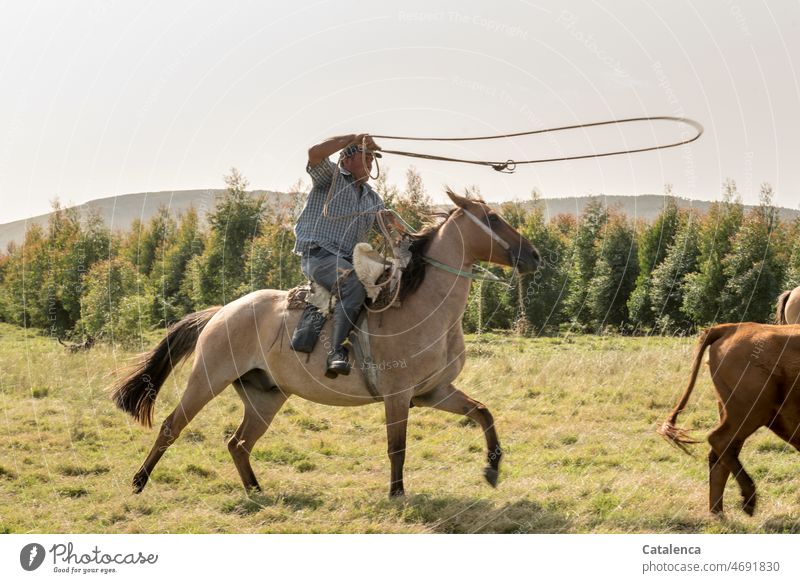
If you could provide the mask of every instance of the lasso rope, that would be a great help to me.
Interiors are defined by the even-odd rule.
[[[437,137],[417,137],[382,135],[370,135],[375,139],[385,139],[415,141],[474,141],[491,140],[559,132],[576,129],[650,121],[667,121],[681,123],[691,126],[697,132],[693,137],[676,142],[640,148],[599,153],[584,154],[564,157],[544,158],[519,161],[509,159],[505,161],[472,160],[412,152],[380,149],[381,153],[424,159],[464,163],[488,166],[500,172],[513,173],[518,165],[544,163],[604,157],[665,149],[688,144],[697,140],[704,132],[703,126],[698,122],[689,118],[668,116],[656,116],[652,117],[639,117],[564,126],[521,132],[489,136],[445,138]]]

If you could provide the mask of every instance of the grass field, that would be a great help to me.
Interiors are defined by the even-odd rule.
[[[759,487],[759,505],[752,519],[740,511],[738,490],[731,479],[726,492],[727,517],[721,521],[708,515],[706,445],[695,446],[696,457],[685,456],[653,432],[677,400],[688,378],[694,339],[585,336],[531,339],[486,334],[468,339],[469,362],[456,385],[491,409],[506,453],[497,490],[491,489],[482,478],[485,445],[480,430],[459,417],[428,409],[411,409],[405,479],[407,497],[399,502],[387,499],[388,473],[382,405],[334,409],[291,398],[255,449],[253,465],[265,493],[247,498],[224,443],[239,423],[243,406],[231,388],[207,406],[163,458],[142,495],[131,494],[130,481],[154,441],[156,429],[145,430],[113,406],[104,391],[112,371],[128,363],[133,353],[100,346],[87,353],[70,355],[51,338],[0,323],[0,532],[28,533],[295,532],[533,532],[558,533],[719,532],[800,532],[800,454],[763,428],[747,442],[741,459]],[[703,440],[718,419],[708,374],[704,370],[689,407],[679,420]],[[162,389],[155,414],[158,423],[177,403],[189,368],[184,366]]]

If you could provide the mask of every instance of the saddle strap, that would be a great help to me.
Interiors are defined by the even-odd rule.
[[[378,369],[374,364],[370,345],[368,323],[368,316],[366,312],[362,312],[361,316],[358,320],[353,332],[353,340],[352,344],[354,349],[356,360],[361,368],[365,379],[368,391],[375,401],[381,401],[383,400],[378,391]]]

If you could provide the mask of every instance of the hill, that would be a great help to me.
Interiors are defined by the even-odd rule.
[[[225,191],[224,189],[205,189],[199,190],[166,191],[126,194],[92,200],[77,206],[83,216],[93,212],[98,213],[112,230],[119,231],[127,230],[136,218],[145,222],[153,216],[162,205],[166,206],[177,215],[182,213],[194,206],[202,220],[210,209],[214,208],[216,201]],[[48,221],[49,213],[0,225],[0,249],[5,249],[10,241],[19,242],[23,241],[28,225],[35,224],[46,226]],[[256,190],[251,192],[255,196],[266,195],[270,204],[279,204],[288,197],[283,193],[260,190]]]
[[[202,220],[208,211],[214,207],[217,198],[224,193],[224,189],[205,189],[201,190],[168,191],[127,194],[93,200],[77,206],[83,216],[94,211],[114,230],[127,230],[136,218],[146,222],[155,214],[161,205],[165,205],[177,215],[194,206]],[[602,199],[606,205],[618,208],[631,218],[653,220],[661,211],[664,201],[664,195],[645,194],[636,196],[625,196],[605,195],[542,199],[548,218],[561,214],[579,215],[591,200]],[[43,226],[47,224],[49,213],[0,225],[0,249],[5,249],[10,241],[21,242],[29,224],[35,223]],[[693,208],[701,212],[707,211],[712,202],[677,197],[680,208]],[[276,205],[288,201],[288,195],[274,191],[256,190],[251,192],[255,196],[266,195],[270,205]],[[781,207],[779,211],[782,221],[792,221],[800,216],[800,211]],[[533,205],[532,201],[525,201],[521,204],[526,207]],[[754,207],[746,204],[745,211]]]
[[[608,206],[618,208],[630,218],[650,221],[654,219],[661,213],[665,199],[664,195],[647,194],[634,196],[602,195],[592,196],[542,199],[548,219],[560,214],[580,215],[586,207],[590,201],[600,199]],[[679,208],[692,208],[701,213],[705,213],[711,205],[711,201],[698,200],[676,197]],[[788,222],[800,217],[800,211],[782,207],[777,207],[781,220]],[[532,206],[532,201],[525,201],[521,204],[526,208]],[[745,213],[752,209],[754,205],[744,205]]]

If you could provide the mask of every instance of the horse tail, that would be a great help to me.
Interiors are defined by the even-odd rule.
[[[211,319],[222,307],[216,306],[202,311],[190,314],[170,327],[165,338],[152,350],[141,355],[139,361],[132,372],[112,388],[112,399],[120,409],[130,414],[139,422],[147,427],[151,427],[154,404],[161,386],[177,364],[193,353],[201,332]]]
[[[788,324],[785,312],[786,304],[793,290],[787,290],[780,294],[777,301],[776,308],[775,324],[782,325]]]
[[[680,400],[670,415],[657,430],[657,433],[686,453],[691,453],[686,446],[700,442],[691,438],[687,430],[676,426],[678,416],[684,409],[693,390],[702,362],[702,358],[706,348],[724,336],[731,327],[727,325],[718,325],[703,331],[695,350],[694,361],[689,383]]]

